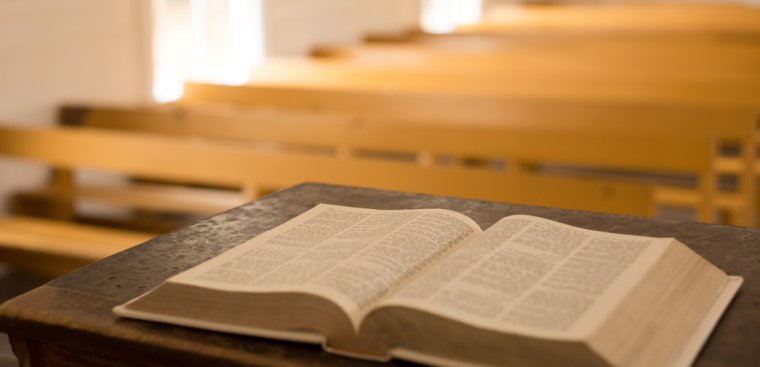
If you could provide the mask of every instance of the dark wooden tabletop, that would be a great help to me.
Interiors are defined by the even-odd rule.
[[[486,228],[504,216],[521,213],[535,215],[585,228],[612,232],[677,238],[730,274],[743,276],[745,282],[698,358],[696,366],[747,366],[760,364],[760,229],[666,221],[623,216],[449,198],[415,194],[318,184],[303,184],[271,195],[165,235],[66,275],[0,306],[0,329],[13,336],[20,353],[32,359],[43,356],[51,360],[70,360],[72,364],[93,365],[231,365],[306,365],[313,366],[378,365],[373,363],[327,354],[319,346],[240,336],[119,318],[111,312],[112,308],[156,286],[169,277],[191,267],[282,223],[319,203],[324,203],[382,209],[418,208],[444,208],[458,211],[470,217]]]

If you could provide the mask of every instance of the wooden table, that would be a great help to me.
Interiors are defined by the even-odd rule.
[[[324,353],[319,346],[224,334],[118,318],[111,311],[112,307],[147,291],[172,275],[193,266],[297,215],[318,203],[325,203],[383,209],[406,208],[444,208],[456,210],[469,216],[485,228],[507,215],[521,213],[536,215],[590,229],[653,236],[674,236],[730,274],[744,276],[745,283],[698,358],[696,366],[757,366],[760,356],[760,229],[664,221],[641,218],[498,203],[318,184],[303,184],[271,195],[155,239],[66,275],[0,306],[0,329],[9,333],[16,352],[23,365],[52,366],[116,366],[267,365],[352,366],[377,364]],[[410,365],[403,362],[393,362],[399,365]]]

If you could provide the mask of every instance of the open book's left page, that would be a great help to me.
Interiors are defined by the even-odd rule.
[[[452,211],[433,209],[407,210],[377,210],[321,204],[295,218],[232,249],[219,256],[171,278],[168,282],[233,292],[302,292],[327,298],[343,309],[355,323],[359,315],[377,299],[427,265],[435,261],[456,246],[482,231],[476,223],[465,216]]]

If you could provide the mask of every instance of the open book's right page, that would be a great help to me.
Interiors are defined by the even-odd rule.
[[[607,316],[660,256],[672,239],[623,235],[587,230],[532,216],[514,215],[503,219],[484,232],[482,237],[448,255],[437,264],[419,274],[402,288],[382,301],[382,305],[397,305],[421,309],[487,329],[514,332],[530,336],[572,340],[584,339]]]

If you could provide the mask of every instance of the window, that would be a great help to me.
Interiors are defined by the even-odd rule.
[[[482,8],[482,0],[422,0],[420,24],[423,30],[430,33],[448,33],[454,30],[457,25],[462,25],[475,23],[480,20]]]
[[[263,31],[262,0],[153,0],[153,97],[158,102],[172,101],[181,98],[184,82],[190,80],[226,84],[243,84],[248,78],[252,67],[263,60],[265,47]]]

